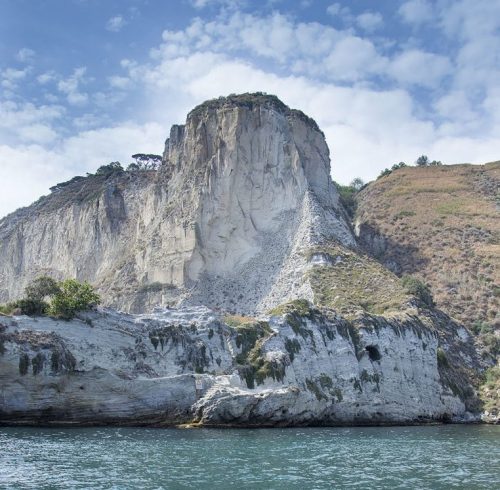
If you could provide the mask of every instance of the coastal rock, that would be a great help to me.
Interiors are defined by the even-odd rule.
[[[204,307],[163,310],[147,315],[127,315],[108,310],[90,313],[69,322],[46,318],[2,317],[0,323],[0,421],[5,424],[103,424],[165,426],[183,424],[199,424],[207,426],[264,426],[422,423],[436,421],[472,421],[479,417],[473,406],[473,391],[466,376],[455,382],[443,372],[439,352],[454,335],[452,326],[429,314],[416,318],[407,314],[391,319],[366,315],[350,322],[330,312],[322,312],[302,303],[291,304],[278,314],[258,319],[224,317]],[[462,369],[468,362],[471,368],[477,363],[470,340],[462,341],[458,350],[447,352],[450,370],[458,358]]]

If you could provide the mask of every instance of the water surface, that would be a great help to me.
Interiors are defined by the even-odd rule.
[[[370,428],[328,428],[231,430],[203,429],[178,430],[174,429],[97,428],[51,429],[29,428],[0,428],[0,488],[67,489],[97,489],[224,488],[289,489],[355,488],[372,489],[382,488],[399,489],[500,488],[500,427],[445,425],[441,426]]]

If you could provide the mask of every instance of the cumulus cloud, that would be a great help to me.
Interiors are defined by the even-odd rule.
[[[27,75],[30,70],[30,67],[22,69],[8,68],[0,72],[0,85],[3,89],[11,91],[15,90],[21,80],[25,79]]]
[[[37,80],[39,84],[44,85],[50,82],[55,80],[57,77],[55,72],[53,71],[49,71],[41,74],[37,76]]]
[[[127,23],[123,16],[119,15],[117,15],[112,17],[107,21],[106,25],[106,29],[111,32],[119,32]]]
[[[193,19],[185,28],[164,30],[161,42],[152,49],[148,62],[123,59],[117,73],[106,74],[107,85],[99,87],[90,94],[91,78],[82,67],[65,77],[49,72],[34,75],[44,91],[54,82],[58,95],[46,93],[47,105],[22,104],[13,94],[10,101],[0,100],[0,162],[0,176],[8,189],[19,187],[15,182],[26,182],[21,193],[0,194],[0,215],[35,198],[56,182],[118,159],[126,163],[129,155],[139,151],[160,153],[171,123],[182,123],[187,112],[195,105],[209,98],[248,91],[263,91],[277,95],[287,104],[314,117],[324,132],[332,154],[334,179],[346,183],[357,175],[366,180],[376,177],[381,169],[400,161],[412,162],[423,152],[446,163],[467,162],[479,163],[498,159],[500,144],[500,66],[499,57],[500,0],[443,0],[433,3],[422,0],[406,1],[399,10],[399,18],[417,27],[426,21],[436,34],[432,43],[424,43],[422,37],[404,45],[390,38],[369,35],[383,23],[391,20],[366,11],[355,18],[349,9],[339,4],[329,5],[327,13],[352,27],[334,27],[326,23],[298,21],[295,17],[274,11],[270,14],[233,10],[216,0],[201,0],[196,6],[201,9],[215,4],[223,13],[209,20]],[[111,126],[107,110],[122,101],[126,93],[131,95],[126,104],[134,109],[134,123],[123,120]],[[22,70],[11,68],[0,72],[4,98],[8,87],[14,88],[33,73],[26,67]],[[16,170],[24,161],[31,171]],[[74,136],[68,139],[61,137],[68,132]],[[452,41],[454,51],[445,49]]]
[[[247,0],[191,0],[190,2],[192,6],[196,9],[203,9],[210,6],[216,6],[233,9],[235,10],[240,8],[247,4]]]
[[[430,88],[436,87],[443,78],[451,72],[452,66],[447,57],[418,50],[410,50],[402,53],[393,60],[389,67],[389,71],[395,79],[404,84],[414,84]]]

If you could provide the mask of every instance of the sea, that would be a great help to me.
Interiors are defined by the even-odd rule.
[[[390,427],[237,429],[58,428],[20,428],[0,427],[0,489],[250,489],[491,489],[500,489],[500,426],[476,425],[433,425],[429,426]]]

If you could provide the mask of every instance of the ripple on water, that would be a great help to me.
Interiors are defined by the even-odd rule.
[[[500,427],[447,425],[424,427],[274,429],[239,430],[178,430],[109,428],[69,429],[0,428],[0,488],[114,488],[118,489],[199,488],[269,488],[278,489],[301,488],[386,488],[397,489],[500,488]]]

